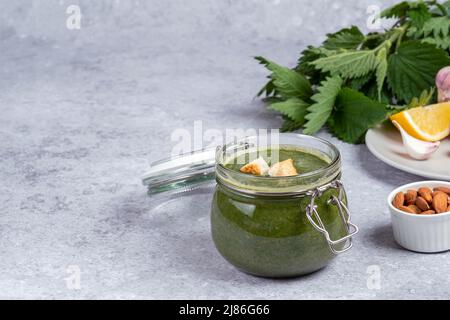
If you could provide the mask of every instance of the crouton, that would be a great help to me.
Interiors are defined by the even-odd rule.
[[[294,176],[299,174],[294,166],[293,161],[292,159],[287,159],[287,160],[273,164],[268,171],[269,176],[275,177],[290,176]]]
[[[255,175],[262,176],[267,175],[269,168],[269,167],[266,161],[261,157],[259,157],[259,158],[251,162],[244,166],[240,169],[241,172]]]

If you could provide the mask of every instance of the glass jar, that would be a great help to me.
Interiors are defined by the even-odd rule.
[[[212,237],[216,247],[223,257],[241,271],[262,277],[293,277],[313,272],[324,267],[338,254],[351,248],[353,235],[359,231],[350,221],[346,195],[340,179],[341,172],[340,152],[327,141],[310,136],[283,133],[279,135],[279,145],[291,147],[314,155],[326,161],[326,165],[315,170],[288,177],[272,177],[248,175],[229,168],[225,165],[237,156],[249,154],[261,148],[258,137],[249,137],[234,143],[219,147],[215,152],[215,166],[211,165],[211,150],[193,153],[169,161],[158,162],[151,174],[144,177],[144,183],[149,185],[149,195],[181,187],[186,190],[191,190],[193,186],[209,180],[215,175],[216,183],[211,209],[211,227]]]

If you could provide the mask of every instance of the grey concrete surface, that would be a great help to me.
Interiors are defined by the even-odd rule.
[[[192,129],[195,120],[202,120],[204,129],[249,128],[277,128],[282,121],[252,97],[263,83],[266,73],[251,57],[261,55],[291,66],[305,45],[319,43],[326,33],[351,24],[365,27],[367,5],[394,3],[390,1],[217,0],[121,1],[64,1],[1,1],[0,6],[0,253],[0,298],[28,298],[118,299],[141,298],[166,299],[202,298],[283,299],[340,299],[361,298],[450,299],[450,253],[420,254],[403,250],[394,243],[385,198],[395,186],[422,179],[389,167],[372,156],[364,145],[349,145],[338,141],[323,131],[320,135],[336,144],[342,152],[344,179],[355,221],[361,228],[353,249],[339,257],[326,269],[306,277],[287,280],[260,279],[243,274],[224,261],[214,248],[209,232],[209,205],[211,193],[181,198],[156,208],[139,179],[150,161],[168,156],[173,146],[171,135],[176,128]],[[71,4],[79,4],[82,13],[81,30],[68,30],[66,8]],[[372,265],[380,269],[380,289],[367,288]],[[80,272],[80,287],[67,285],[78,267]]]

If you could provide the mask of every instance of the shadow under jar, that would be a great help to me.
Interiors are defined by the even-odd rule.
[[[292,277],[307,274],[325,267],[336,255],[349,249],[352,245],[351,238],[358,230],[350,221],[345,192],[340,181],[341,167],[339,151],[332,145],[322,139],[296,134],[280,134],[278,146],[260,147],[258,137],[250,137],[233,144],[218,148],[216,155],[216,166],[215,173],[217,184],[212,204],[211,221],[212,237],[218,250],[224,258],[240,270],[250,274],[266,277]],[[292,157],[300,174],[289,177],[275,177],[257,176],[241,173],[238,168],[249,161],[261,156],[271,163],[275,155],[279,162]]]

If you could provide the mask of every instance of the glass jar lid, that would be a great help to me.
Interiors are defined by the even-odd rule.
[[[212,181],[215,176],[215,148],[209,148],[159,160],[150,164],[150,169],[142,178],[143,184],[147,186],[149,195],[164,192],[176,191],[181,192],[191,190],[198,185]]]
[[[150,164],[150,169],[142,178],[142,183],[148,187],[148,194],[151,195],[166,192],[173,193],[171,192],[179,193],[193,190],[207,183],[214,181],[215,177],[215,166],[218,154],[222,152],[223,146],[218,146],[215,148],[207,148],[180,155],[167,158],[156,161]],[[233,147],[228,149],[233,149],[235,153],[255,146],[245,141],[233,143]]]

